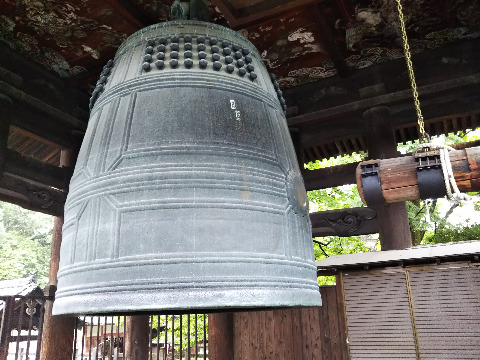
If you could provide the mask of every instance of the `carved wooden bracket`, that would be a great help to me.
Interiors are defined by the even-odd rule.
[[[378,232],[379,228],[376,211],[367,207],[363,207],[361,208],[342,209],[319,212],[310,214],[310,218],[312,223],[312,237],[327,236],[339,236],[343,237],[370,234]]]

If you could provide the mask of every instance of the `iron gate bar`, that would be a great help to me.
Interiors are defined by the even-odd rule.
[[[73,356],[75,360],[76,358],[77,346],[78,334],[78,330],[80,322],[80,321],[79,317],[76,317],[75,320],[74,338],[74,343],[73,341],[74,346],[73,351]]]
[[[206,359],[207,352],[206,339],[206,319],[205,321],[206,314],[203,314],[203,359]]]
[[[180,321],[179,325],[180,335],[180,345],[179,349],[180,355],[180,359],[182,359],[182,354],[183,340],[182,332],[183,326],[182,322],[183,320],[183,315],[180,315]]]
[[[97,317],[97,325],[96,342],[96,347],[95,356],[95,360],[99,360],[98,355],[99,349],[99,345],[100,327],[100,317]]]
[[[159,351],[160,335],[160,315],[157,315],[157,352],[156,356],[158,360],[159,357]]]
[[[106,315],[104,318],[103,336],[102,342],[102,346],[101,353],[102,359],[104,359],[106,351],[105,352],[107,337],[107,328],[108,320]],[[113,324],[112,325],[113,327]]]
[[[165,316],[165,339],[164,350],[165,354],[164,359],[167,359],[168,354],[167,347],[167,343],[168,339],[167,337],[168,321],[168,316]]]
[[[187,323],[187,355],[187,359],[190,360],[191,355],[190,346],[190,314],[188,314]]]
[[[20,338],[23,322],[23,309],[25,302],[22,298],[19,299],[20,305],[20,313],[18,318],[17,327],[16,349],[15,354],[15,360],[18,360],[18,355],[20,347]],[[15,299],[14,302],[15,304]]]
[[[149,319],[148,323],[149,323],[149,359],[151,360],[152,358],[152,352],[153,334],[153,317],[150,316]]]
[[[111,324],[110,339],[110,355],[111,359],[113,359],[114,345],[114,331],[113,333],[114,318],[115,317],[111,316]]]
[[[33,317],[36,311],[36,300],[34,300],[31,299],[26,301],[31,301],[32,308],[27,305],[27,306],[30,310],[28,326],[27,340],[26,355],[28,359],[30,355],[30,348],[31,332],[33,325]]]
[[[117,350],[115,354],[115,360],[119,359],[118,358],[118,354],[120,349],[120,338],[119,334],[120,322],[120,316],[117,316]],[[124,325],[124,334],[125,332],[125,323]],[[122,349],[123,347],[123,341],[122,343]]]
[[[85,337],[85,328],[86,322],[86,318],[84,315],[83,319],[83,323],[82,336],[82,344],[81,355],[81,359],[83,360],[84,356]]]
[[[89,360],[92,360],[91,357],[92,342],[93,332],[93,328],[92,323],[93,325],[93,316],[91,316],[90,319],[90,332],[89,349]]]
[[[175,327],[175,315],[172,315],[172,360],[174,360],[175,350],[175,339],[174,335]]]
[[[41,304],[39,318],[39,326],[37,340],[37,345],[36,356],[35,360],[39,360],[40,358],[40,354],[42,341],[43,335],[43,324],[44,314],[45,304],[46,300],[50,297],[44,297],[41,299],[43,299]]]

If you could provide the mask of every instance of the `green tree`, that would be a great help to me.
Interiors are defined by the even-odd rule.
[[[48,279],[50,252],[50,247],[53,229],[53,218],[50,216],[29,211],[8,203],[0,202],[0,279],[11,279],[28,276],[36,272],[40,286],[44,286]]]

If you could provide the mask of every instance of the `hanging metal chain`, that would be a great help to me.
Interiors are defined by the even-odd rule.
[[[421,143],[423,139],[428,141],[429,136],[425,131],[424,121],[423,116],[421,112],[420,103],[417,89],[413,67],[411,57],[410,49],[406,32],[403,10],[401,3],[401,0],[396,0],[397,2],[398,15],[399,17],[402,34],[403,45],[404,49],[404,53],[408,69],[412,92],[413,93],[414,103],[417,115],[417,120],[421,137],[420,141]]]

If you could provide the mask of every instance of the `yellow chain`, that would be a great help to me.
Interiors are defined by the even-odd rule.
[[[403,43],[405,57],[407,64],[411,86],[414,99],[414,102],[417,115],[417,119],[420,133],[422,139],[426,139],[427,135],[425,131],[424,120],[421,111],[419,98],[417,89],[413,67],[411,59],[411,55],[406,32],[405,25],[404,17],[402,9],[401,0],[397,0],[397,5],[398,13],[401,27]]]

